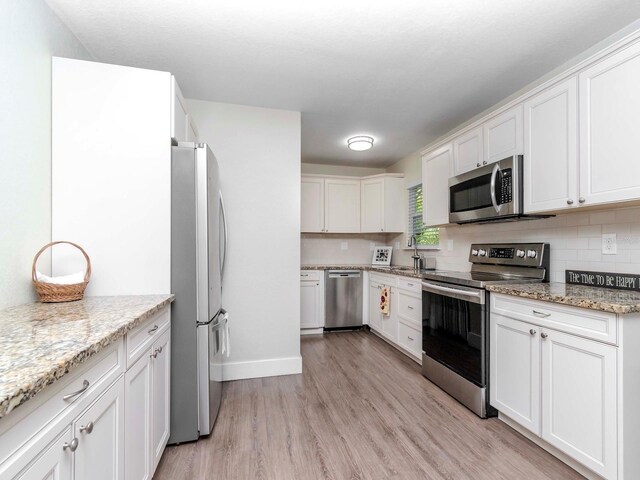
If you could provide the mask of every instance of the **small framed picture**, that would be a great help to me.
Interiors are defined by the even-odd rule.
[[[372,265],[385,266],[390,266],[392,253],[392,246],[380,246],[378,247],[374,247]]]

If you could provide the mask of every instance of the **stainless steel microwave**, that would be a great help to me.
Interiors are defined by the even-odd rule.
[[[523,217],[523,155],[509,157],[504,159],[449,179],[449,219],[451,223],[467,223],[518,220]]]

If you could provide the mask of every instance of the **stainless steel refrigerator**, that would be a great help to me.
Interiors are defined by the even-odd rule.
[[[182,142],[172,148],[171,207],[171,285],[176,298],[172,305],[171,412],[170,444],[196,440],[211,433],[220,405],[222,393],[223,350],[228,341],[228,315],[222,307],[221,299],[227,241],[226,219],[220,186],[218,164],[208,145]]]

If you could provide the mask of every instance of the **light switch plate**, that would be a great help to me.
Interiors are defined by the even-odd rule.
[[[348,242],[344,241],[342,242],[341,243],[341,250],[348,250]]]
[[[606,255],[615,255],[617,252],[617,244],[616,233],[610,234],[602,234],[602,253]]]

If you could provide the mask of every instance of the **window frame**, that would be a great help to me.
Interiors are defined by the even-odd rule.
[[[404,234],[405,240],[403,250],[414,250],[413,246],[409,247],[408,245],[411,236],[409,231],[410,225],[409,225],[410,191],[419,185],[423,185],[421,181],[414,181],[416,182],[409,183],[405,186],[406,192],[405,200],[406,204],[406,213],[405,217],[407,222],[406,228]],[[439,243],[431,245],[418,245],[418,250],[441,250],[440,241],[440,227],[425,227],[425,229],[432,228],[438,230],[438,237]],[[423,203],[424,201],[424,195],[423,197]]]

